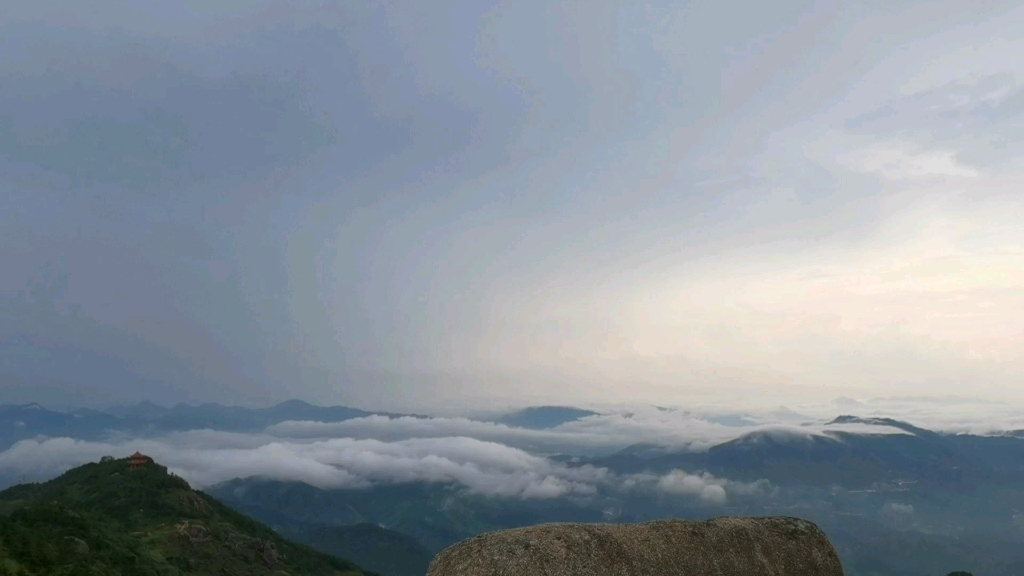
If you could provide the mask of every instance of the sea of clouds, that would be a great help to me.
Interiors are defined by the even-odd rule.
[[[308,440],[289,440],[269,435],[227,433],[206,430],[177,433],[157,438],[116,440],[101,442],[62,438],[23,440],[0,454],[0,473],[19,473],[35,478],[51,477],[77,465],[96,460],[105,455],[125,455],[138,449],[198,487],[205,487],[236,478],[257,477],[286,481],[300,481],[324,489],[362,488],[376,484],[414,482],[456,484],[473,493],[491,496],[538,499],[570,496],[593,497],[601,491],[658,491],[692,498],[712,505],[726,502],[729,492],[746,495],[766,488],[763,484],[734,482],[702,472],[692,473],[677,470],[662,476],[647,474],[619,475],[604,467],[568,464],[495,442],[461,436],[438,438],[414,438],[387,442],[375,439],[339,438]]]
[[[710,505],[722,504],[733,498],[772,490],[766,482],[745,483],[717,477],[700,470],[674,470],[666,474],[619,474],[604,467],[573,464],[571,458],[553,458],[555,454],[583,456],[609,454],[631,446],[648,446],[666,450],[701,451],[755,432],[790,437],[825,436],[837,431],[864,434],[906,434],[903,430],[878,424],[829,424],[838,407],[804,405],[800,408],[738,413],[643,407],[606,411],[548,429],[535,430],[461,417],[370,416],[335,423],[290,421],[276,424],[257,434],[196,430],[142,438],[113,435],[102,442],[63,437],[25,440],[0,453],[0,478],[37,480],[51,478],[70,468],[110,455],[122,457],[138,449],[198,487],[208,487],[231,479],[251,477],[303,482],[326,489],[360,488],[378,484],[422,482],[458,485],[470,492],[489,496],[539,499],[571,496],[586,497],[609,492],[647,491],[687,498]],[[993,406],[952,400],[934,401],[840,399],[841,411],[869,417],[886,415],[953,431],[990,432],[993,426]],[[951,415],[950,406],[958,406],[959,414]],[[1003,426],[1013,420],[1008,412]],[[987,407],[990,419],[981,419]]]

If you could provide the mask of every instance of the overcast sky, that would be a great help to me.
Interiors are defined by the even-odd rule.
[[[1011,1],[557,2],[400,2],[51,0],[13,3],[0,14],[0,403],[93,404],[142,400],[264,404],[288,398],[398,410],[551,402],[689,402],[967,395],[1024,402],[1024,83],[1024,8]]]

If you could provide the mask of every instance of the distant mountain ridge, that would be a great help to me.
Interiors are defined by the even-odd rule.
[[[885,426],[902,430],[912,434],[939,434],[930,430],[924,429],[902,421],[890,418],[880,417],[861,417],[850,415],[840,415],[826,425],[845,424],[865,424],[879,426]]]
[[[120,405],[101,410],[82,408],[67,412],[49,409],[36,403],[13,405],[0,405],[0,450],[5,450],[18,441],[43,436],[64,436],[88,440],[100,439],[112,432],[119,432],[142,436],[170,432],[205,429],[238,432],[256,432],[285,421],[314,421],[330,423],[374,415],[397,417],[403,416],[425,418],[429,416],[364,410],[343,406],[316,406],[300,400],[288,400],[267,408],[250,408],[209,403],[194,405],[180,403],[169,408],[145,401],[132,405]],[[589,410],[559,406],[540,406],[527,408],[506,414],[494,420],[510,426],[533,429],[548,429],[598,413]]]
[[[84,408],[69,412],[51,410],[35,403],[19,405],[0,405],[0,450],[4,450],[20,440],[43,436],[66,436],[88,440],[101,438],[113,431],[143,435],[186,430],[205,429],[239,432],[253,432],[262,430],[271,425],[290,420],[312,420],[324,422],[337,422],[377,414],[392,414],[371,412],[343,406],[321,407],[297,400],[289,400],[267,408],[247,408],[210,403],[199,405],[179,404],[169,408],[146,402],[130,406],[121,406],[102,411]]]
[[[662,473],[673,469],[704,470],[716,475],[738,480],[754,481],[764,479],[778,485],[839,486],[850,489],[868,488],[879,482],[915,481],[936,488],[968,493],[980,485],[1018,485],[1024,482],[1024,440],[1011,436],[983,436],[967,434],[946,434],[923,429],[902,421],[886,418],[863,418],[849,415],[837,417],[826,425],[867,424],[892,427],[907,433],[879,434],[862,434],[839,429],[825,430],[825,434],[815,433],[799,434],[791,429],[777,432],[770,429],[755,430],[701,452],[671,452],[640,445],[628,448],[610,456],[580,461],[624,473],[649,472]]]
[[[264,522],[280,534],[321,551],[351,560],[364,568],[378,572],[383,576],[423,576],[434,554],[416,539],[407,534],[386,528],[370,521],[355,508],[343,504],[339,507],[330,496],[320,499],[319,505],[308,507],[304,514],[293,505],[304,500],[303,489],[317,490],[304,484],[270,483],[282,491],[282,495],[292,500],[292,507],[276,508],[281,504],[281,500],[255,501],[243,501],[234,492],[250,483],[241,481],[234,481],[227,484],[236,488],[229,490],[214,488],[211,493],[240,512]],[[254,486],[265,485],[266,481],[254,480]],[[284,494],[285,489],[291,487],[299,488]]]
[[[529,407],[509,413],[497,419],[498,423],[516,427],[535,429],[548,429],[589,416],[597,415],[597,412],[568,406],[539,406],[535,407]]]
[[[123,425],[122,419],[112,415],[96,411],[79,411],[67,413],[50,410],[36,403],[21,405],[0,405],[0,450],[4,450],[19,440],[41,436],[67,436],[84,439],[97,439],[109,430]]]
[[[375,413],[343,406],[321,407],[298,400],[288,400],[267,408],[249,408],[209,403],[198,405],[178,404],[170,408],[165,408],[149,403],[141,403],[134,406],[113,409],[107,413],[120,412],[123,420],[136,422],[141,420],[162,431],[197,429],[229,429],[235,431],[255,431],[280,422],[291,420],[313,420],[327,422],[336,422],[370,415]]]
[[[468,494],[441,484],[419,482],[377,486],[367,489],[322,489],[300,482],[248,478],[232,480],[210,488],[209,493],[226,504],[262,521],[297,540],[327,551],[332,549],[319,546],[310,536],[318,530],[371,523],[414,538],[433,554],[454,543],[485,531],[562,520],[598,522],[605,518],[601,510],[592,509],[564,500],[524,500],[516,498],[495,498]],[[416,550],[405,548],[403,554],[414,556]]]
[[[378,572],[383,576],[421,576],[425,575],[434,554],[413,537],[369,522],[346,526],[308,526],[281,531],[281,533],[293,540],[307,545],[317,550],[352,560],[364,568]]]

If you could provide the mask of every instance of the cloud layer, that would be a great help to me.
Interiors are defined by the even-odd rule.
[[[267,433],[286,438],[326,438],[342,436],[388,440],[411,438],[469,437],[511,445],[537,453],[605,454],[637,444],[656,446],[671,450],[702,451],[714,445],[734,439],[742,434],[760,430],[785,428],[804,435],[820,435],[830,431],[889,434],[903,432],[891,427],[859,424],[827,425],[804,418],[804,422],[785,422],[793,415],[783,414],[784,418],[769,413],[761,416],[730,414],[722,416],[695,414],[689,411],[640,407],[628,411],[620,410],[610,413],[586,417],[545,430],[533,430],[459,417],[393,417],[377,415],[334,423],[310,422],[286,422],[269,427]]]
[[[1012,406],[963,398],[840,398],[824,403],[805,403],[788,408],[737,410],[726,406],[705,406],[699,410],[645,406],[597,408],[602,412],[540,431],[462,417],[369,416],[333,423],[288,421],[253,434],[198,430],[141,438],[115,435],[101,442],[65,438],[40,438],[22,441],[0,454],[0,476],[8,482],[46,479],[72,467],[108,455],[123,456],[139,449],[197,486],[209,486],[235,478],[256,477],[303,482],[323,488],[349,489],[381,484],[421,482],[451,485],[486,496],[538,499],[640,493],[677,497],[692,503],[713,506],[754,495],[771,495],[772,487],[763,482],[745,483],[717,477],[700,470],[674,470],[664,474],[619,474],[605,468],[576,464],[578,456],[606,455],[628,447],[661,450],[698,451],[748,435],[810,438],[839,432],[857,434],[907,434],[904,430],[885,425],[856,423],[828,424],[839,414],[900,419],[921,427],[950,432],[996,433],[1024,428],[1024,420]],[[904,507],[890,510],[905,514]]]
[[[606,469],[588,465],[574,466],[537,456],[500,444],[463,437],[414,439],[392,442],[364,439],[339,438],[306,442],[277,440],[272,437],[204,432],[188,432],[165,438],[124,440],[119,442],[92,442],[63,438],[22,441],[0,454],[0,475],[10,477],[22,475],[34,479],[52,477],[69,468],[112,454],[119,456],[139,449],[198,487],[208,486],[236,478],[257,477],[285,481],[298,481],[326,489],[352,489],[378,484],[418,482],[453,484],[474,493],[488,496],[541,499],[571,496],[590,497],[602,492],[644,491],[686,496],[708,504],[724,504],[730,490],[745,495],[760,486],[732,482],[703,473],[696,474],[674,471],[665,476],[639,475],[619,476]]]

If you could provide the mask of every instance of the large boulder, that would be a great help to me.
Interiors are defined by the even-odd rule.
[[[432,561],[427,576],[843,576],[842,566],[834,548],[824,533],[812,522],[790,517],[722,517],[705,521],[661,520],[637,524],[556,523],[485,533],[458,543],[442,551]]]

